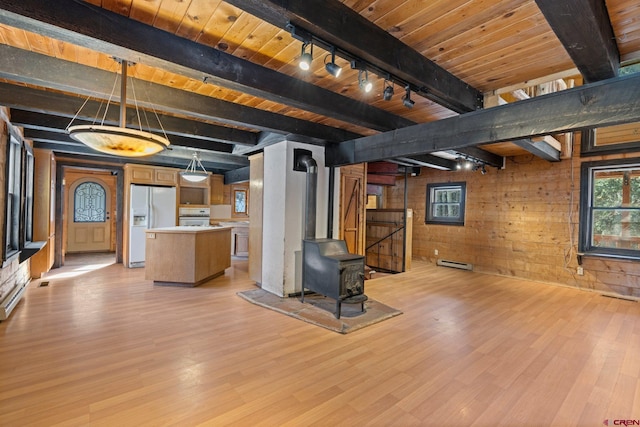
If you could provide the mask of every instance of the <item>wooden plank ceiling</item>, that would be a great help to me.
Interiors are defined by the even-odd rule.
[[[419,124],[446,119],[482,107],[483,95],[507,92],[551,80],[589,75],[588,82],[616,76],[618,64],[640,60],[640,4],[635,0],[592,0],[590,10],[577,0],[559,3],[573,5],[565,12],[552,0],[417,0],[273,1],[231,0],[63,0],[56,2],[0,0],[0,105],[10,106],[17,121],[38,146],[87,155],[93,154],[70,142],[64,133],[64,123],[90,95],[96,104],[110,96],[119,68],[114,55],[136,63],[128,71],[139,88],[136,97],[144,107],[158,110],[174,145],[199,149],[207,167],[219,173],[247,166],[246,156],[273,134],[298,134],[332,144]],[[305,73],[298,66],[302,44],[285,26],[289,21],[315,35],[311,69]],[[496,157],[525,153],[527,141],[516,144],[485,144],[473,155],[489,164],[500,161]],[[358,82],[359,71],[349,66],[354,57],[371,71],[367,74],[374,84],[371,93],[362,92]],[[343,68],[338,79],[325,72],[325,63],[330,59],[329,44],[339,50],[335,62]],[[148,161],[178,164],[190,156],[187,150]],[[383,100],[384,79],[397,77],[392,100]],[[412,90],[413,109],[404,106],[402,100],[407,82]],[[428,165],[429,148],[414,164]],[[586,21],[592,23],[588,30],[579,26]],[[395,157],[392,149],[384,153],[387,158]],[[595,73],[604,67],[604,74]]]

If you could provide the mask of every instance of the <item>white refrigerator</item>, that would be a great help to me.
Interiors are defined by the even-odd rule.
[[[130,207],[129,254],[128,267],[143,267],[145,262],[145,245],[146,237],[145,230],[151,228],[168,227],[176,225],[176,187],[158,187],[132,184],[130,190]]]

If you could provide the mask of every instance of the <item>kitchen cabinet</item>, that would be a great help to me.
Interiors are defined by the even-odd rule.
[[[145,280],[154,280],[154,284],[193,287],[224,274],[226,268],[231,267],[231,256],[228,250],[223,249],[229,247],[231,240],[231,229],[227,227],[208,227],[177,226],[146,230],[145,273]]]
[[[248,224],[246,226],[236,227],[232,228],[232,255],[237,256],[249,256],[249,229]]]
[[[226,221],[224,222],[219,222],[220,226],[231,228],[230,253],[234,256],[249,256],[249,221]]]
[[[167,186],[176,186],[178,182],[178,170],[171,168],[147,166],[147,165],[128,164],[124,166],[126,180],[132,184],[141,184]]]
[[[214,174],[210,176],[210,204],[215,205],[224,204],[224,177],[225,176],[221,175]]]
[[[191,182],[180,176],[179,181],[179,204],[183,206],[189,205],[210,206],[210,177],[200,182]]]

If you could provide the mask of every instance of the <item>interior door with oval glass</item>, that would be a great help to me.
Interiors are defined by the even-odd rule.
[[[88,178],[75,181],[70,189],[67,230],[67,253],[80,252],[92,252],[109,251],[111,247],[110,197],[109,186],[101,180],[94,178]]]

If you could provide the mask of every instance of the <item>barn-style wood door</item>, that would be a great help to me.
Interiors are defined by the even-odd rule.
[[[344,167],[340,169],[341,188],[340,193],[340,238],[344,240],[350,253],[365,255],[365,220],[366,198],[366,165],[362,164]]]

